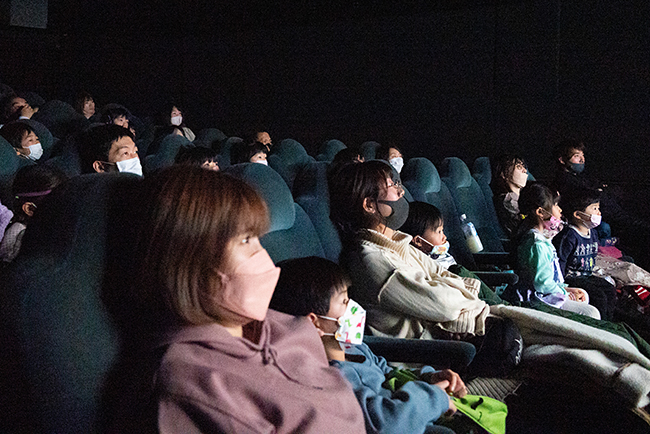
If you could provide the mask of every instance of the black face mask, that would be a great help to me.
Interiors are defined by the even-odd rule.
[[[408,217],[409,213],[409,204],[407,200],[402,196],[398,200],[394,201],[379,200],[378,203],[384,204],[390,206],[392,210],[390,216],[384,216],[385,224],[387,227],[393,230],[398,230],[406,221]]]

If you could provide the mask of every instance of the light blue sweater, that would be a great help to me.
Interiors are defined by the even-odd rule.
[[[340,369],[352,386],[363,412],[368,433],[427,433],[437,432],[440,427],[432,424],[449,409],[449,399],[445,391],[438,387],[422,381],[410,381],[394,392],[381,386],[386,379],[385,375],[393,370],[382,357],[376,357],[365,343],[346,350],[346,354],[356,356],[364,356],[365,360],[360,363],[349,361],[330,361],[330,364]],[[429,372],[436,372],[433,368],[426,366],[419,371],[420,375]]]

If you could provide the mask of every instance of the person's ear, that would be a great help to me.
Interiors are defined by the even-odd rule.
[[[22,210],[24,214],[30,217],[32,217],[36,209],[36,205],[32,202],[25,202],[22,206]]]
[[[563,165],[565,165],[565,162],[563,157],[558,157],[558,161]]]
[[[544,211],[545,211],[542,207],[538,207],[535,212],[538,217],[542,220],[546,219],[545,218]]]
[[[324,333],[320,328],[320,319],[315,313],[311,312],[307,315],[307,317],[314,325],[320,337],[323,337]]]
[[[421,238],[416,236],[417,237],[413,237],[411,243],[419,249],[422,249],[423,247],[423,243]]]
[[[93,162],[93,168],[96,172],[101,173],[106,172],[106,171],[102,162],[98,160],[97,160]]]
[[[372,214],[373,213],[375,213],[375,207],[374,203],[371,198],[368,197],[364,199],[363,203],[363,207],[365,211]]]

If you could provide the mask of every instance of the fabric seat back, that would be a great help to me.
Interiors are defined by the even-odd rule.
[[[337,231],[334,225],[330,219],[330,210],[329,193],[327,179],[327,173],[328,165],[326,161],[316,162],[304,166],[297,174],[294,185],[294,199],[305,211],[314,225],[319,237],[325,253],[325,257],[330,260],[338,263],[341,250],[341,242]]]
[[[120,345],[118,333],[103,302],[103,288],[109,276],[107,269],[108,256],[117,252],[110,248],[120,243],[127,247],[137,235],[136,225],[120,214],[124,198],[133,192],[140,183],[140,177],[128,174],[91,174],[77,177],[55,190],[39,208],[25,234],[20,254],[4,271],[0,279],[3,283],[1,310],[3,355],[2,368],[3,394],[2,405],[11,402],[14,406],[3,407],[0,419],[5,427],[15,422],[23,432],[50,432],[65,433],[96,432],[103,384],[117,356]],[[118,251],[123,258],[132,259],[133,251]]]
[[[285,259],[313,256],[326,257],[315,228],[308,216],[301,206],[295,203],[290,191],[284,181],[276,171],[264,165],[253,163],[244,163],[228,167],[225,172],[243,180],[256,189],[265,201],[269,209],[270,223],[269,231],[261,239],[261,243],[276,263]]]
[[[364,160],[365,161],[372,160],[376,158],[376,151],[382,146],[378,142],[372,141],[365,141],[360,147],[360,153]]]
[[[321,148],[316,158],[317,161],[325,161],[330,162],[335,158],[336,154],[347,147],[344,143],[336,139],[332,139],[324,143]]]
[[[460,225],[459,216],[456,206],[447,186],[441,181],[438,171],[431,161],[425,158],[419,157],[408,160],[402,171],[402,180],[404,184],[412,193],[414,200],[428,203],[437,207],[441,211],[444,222],[444,231],[450,244],[450,254],[460,263],[471,269],[475,269],[476,265],[472,255],[468,248]]]
[[[291,139],[284,139],[277,145],[273,147],[272,152],[268,157],[269,166],[278,172],[285,181],[290,191],[293,191],[293,185],[296,174],[300,171],[303,166],[315,161],[314,157],[309,156],[303,146],[295,140]]]
[[[492,171],[489,158],[487,157],[479,157],[474,162],[472,170],[472,175],[481,189],[483,193],[490,218],[492,219],[492,226],[496,229],[499,236],[501,239],[507,238],[504,233],[499,222],[494,205],[494,197],[493,192],[490,186],[492,175]]]
[[[504,250],[499,235],[498,229],[494,227],[494,223],[489,213],[483,193],[476,180],[472,177],[468,168],[464,162],[458,158],[454,157],[450,157],[443,160],[441,168],[443,175],[441,179],[448,186],[457,208],[459,214],[465,214],[468,220],[474,224],[486,252],[503,252]]]
[[[156,153],[145,156],[145,168],[148,173],[173,165],[176,157],[181,147],[188,147],[192,146],[190,141],[183,136],[170,134],[162,140]]]

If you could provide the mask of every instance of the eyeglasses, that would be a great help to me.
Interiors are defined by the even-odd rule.
[[[403,191],[403,186],[400,182],[396,181],[389,181],[391,182],[387,184],[387,188],[395,187],[398,191]]]

